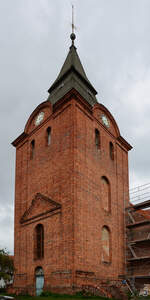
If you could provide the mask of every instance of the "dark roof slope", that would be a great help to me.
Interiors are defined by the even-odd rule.
[[[93,105],[98,102],[95,96],[97,93],[95,89],[90,82],[87,77],[75,47],[73,43],[70,48],[69,52],[64,63],[58,76],[54,82],[51,86],[48,91],[50,95],[48,99],[53,105],[70,90],[74,88],[86,99],[89,104]]]

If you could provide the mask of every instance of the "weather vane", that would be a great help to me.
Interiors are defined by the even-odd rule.
[[[72,33],[74,33],[75,26],[74,25],[74,5],[72,3]]]
[[[72,32],[70,36],[70,37],[72,41],[72,45],[74,45],[74,41],[76,37],[74,32],[75,28],[74,21],[74,6],[72,3]]]

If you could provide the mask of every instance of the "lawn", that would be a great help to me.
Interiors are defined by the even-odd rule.
[[[71,295],[67,295],[53,294],[49,296],[33,296],[35,297],[27,295],[26,296],[18,295],[19,296],[12,295],[10,296],[15,296],[13,297],[17,300],[87,300],[85,299],[92,300],[112,300],[109,298],[97,296],[87,296]],[[113,300],[117,300],[115,299],[113,298]],[[4,296],[4,293],[3,294]]]
[[[38,296],[33,297],[29,296],[19,296],[15,297],[15,299],[20,300],[87,300],[85,299],[90,300],[118,300],[113,298],[109,299],[111,298],[109,298],[97,296],[82,296],[70,295],[66,295],[52,294],[52,295],[47,297],[43,296],[37,297]],[[137,297],[137,300],[150,300],[150,296],[146,296],[148,297]]]
[[[113,298],[109,298],[97,296],[83,296],[69,295],[65,295],[53,294],[50,296],[46,296],[48,297],[42,296],[38,296],[40,297],[34,296],[36,297],[28,296],[15,296],[15,299],[20,300],[118,300]],[[136,300],[150,300],[150,296],[146,296],[148,297],[137,297]]]
[[[16,300],[116,300],[118,299],[111,298],[111,299],[109,298],[97,296],[89,296],[71,295],[67,295],[53,294],[49,296],[28,296],[30,295],[23,296],[21,295],[17,296],[13,295],[15,299]],[[137,297],[136,300],[150,300],[150,296],[146,296],[148,297]],[[0,292],[0,296],[2,295]],[[3,294],[4,296],[4,293]]]
[[[43,296],[37,297],[38,296],[33,297],[27,296],[19,296],[15,297],[15,299],[20,300],[33,300],[34,297],[34,300],[87,300],[85,299],[94,300],[110,300],[110,298],[95,296],[82,296],[70,295],[66,295],[52,294],[52,295],[47,297]]]

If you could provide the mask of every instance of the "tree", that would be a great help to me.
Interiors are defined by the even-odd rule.
[[[14,269],[13,260],[11,256],[9,256],[8,252],[6,250],[2,249],[0,249],[0,280],[3,279],[6,285],[12,278],[12,277]]]

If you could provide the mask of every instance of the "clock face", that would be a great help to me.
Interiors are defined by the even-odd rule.
[[[35,124],[36,126],[40,124],[42,121],[44,117],[44,112],[40,112],[36,118],[35,120]]]
[[[111,126],[110,125],[108,118],[104,115],[101,116],[101,117],[103,124],[107,127]]]

